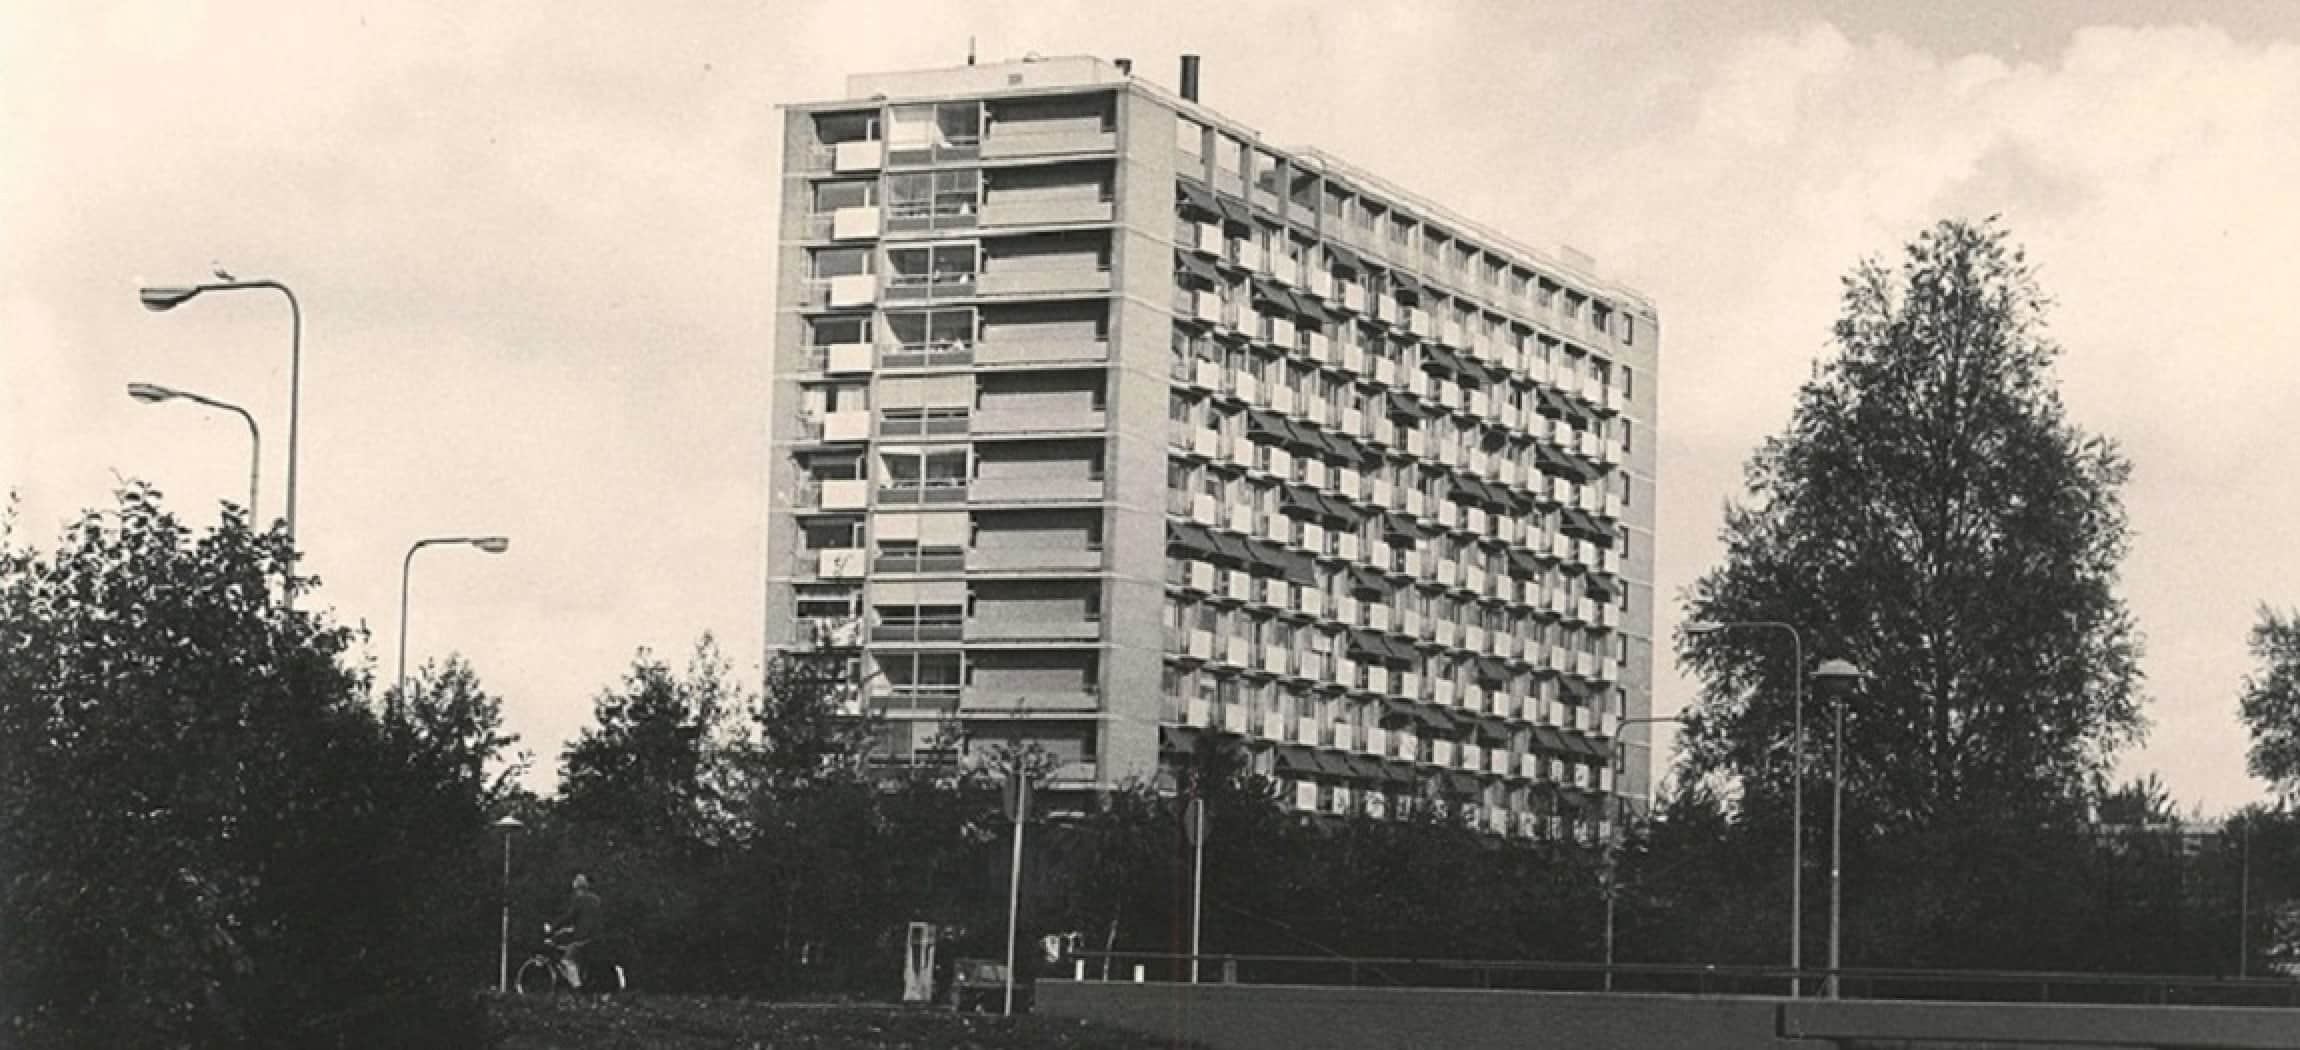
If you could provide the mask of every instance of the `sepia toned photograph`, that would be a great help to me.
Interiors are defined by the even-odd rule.
[[[0,1048],[1518,1050],[2300,1047],[2300,440],[2300,2],[1709,0],[1149,3],[706,0],[685,4],[15,0],[0,24]]]

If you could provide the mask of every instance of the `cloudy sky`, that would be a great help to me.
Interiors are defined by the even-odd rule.
[[[390,674],[401,553],[427,534],[504,532],[510,554],[431,550],[416,566],[413,654],[467,653],[544,766],[641,645],[676,655],[711,630],[754,676],[759,660],[764,442],[779,102],[837,97],[846,73],[957,64],[973,36],[986,59],[1037,53],[1134,57],[1142,74],[1168,84],[1179,52],[1205,55],[1205,100],[1284,143],[1317,144],[1536,244],[1569,243],[1656,299],[1663,315],[1661,542],[1664,628],[1681,589],[1717,556],[1718,515],[1752,446],[1780,426],[1834,315],[1838,275],[1943,217],[2003,214],[2056,298],[2065,397],[2078,423],[2121,440],[2138,468],[2126,498],[2137,533],[2124,591],[2147,636],[2153,734],[2125,772],[2161,771],[2178,798],[2216,811],[2255,798],[2233,709],[2257,605],[2300,606],[2300,443],[2286,440],[2300,399],[2300,195],[2300,7],[2281,3],[2185,5],[2167,22],[2154,4],[1513,3],[914,4],[826,3],[250,5],[17,1],[0,8],[0,487],[20,493],[25,537],[42,543],[124,477],[148,478],[200,519],[245,489],[245,434],[230,416],[124,397],[131,379],[174,385],[244,404],[265,422],[265,512],[282,508],[288,320],[276,296],[211,296],[162,316],[138,308],[136,285],[200,280],[215,266],[292,283],[307,312],[299,526],[326,605],[368,627],[379,674]],[[1691,687],[1664,671],[1660,707],[1683,704]]]

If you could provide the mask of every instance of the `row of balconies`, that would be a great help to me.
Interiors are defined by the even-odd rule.
[[[1592,324],[1587,318],[1557,309],[1554,302],[1546,304],[1531,295],[1509,297],[1500,286],[1465,274],[1449,263],[1429,264],[1428,257],[1387,236],[1347,222],[1326,225],[1327,236],[1376,261],[1412,270],[1428,284],[1433,273],[1443,278],[1435,282],[1454,297],[1472,300],[1496,311],[1539,321],[1549,328],[1572,334],[1594,334],[1611,343],[1617,334]]]
[[[1289,715],[1277,709],[1256,713],[1244,704],[1219,705],[1198,696],[1185,701],[1182,725],[1254,737],[1278,743],[1328,749],[1439,768],[1539,782],[1549,782],[1600,792],[1613,791],[1614,773],[1611,766],[1559,760],[1557,756],[1511,746],[1486,747],[1472,740],[1425,739],[1410,729],[1363,728],[1306,715]]]
[[[992,121],[980,136],[947,136],[930,145],[922,143],[917,147],[918,161],[928,163],[953,161],[1018,159],[1032,157],[1061,157],[1112,152],[1116,147],[1115,131],[1069,128],[1035,129],[1027,121],[1002,123]],[[879,139],[819,145],[808,151],[809,171],[839,174],[858,174],[881,170],[890,164],[886,143]],[[899,165],[912,160],[913,149],[901,149],[892,163]]]
[[[805,370],[829,374],[868,373],[876,369],[941,368],[993,365],[1059,364],[1107,362],[1110,347],[1106,339],[1055,337],[1032,338],[1003,337],[990,341],[946,341],[926,343],[855,343],[808,346]]]
[[[1420,547],[1395,548],[1382,540],[1365,541],[1359,534],[1255,508],[1240,500],[1225,500],[1204,492],[1169,491],[1169,511],[1201,524],[1223,528],[1300,547],[1311,553],[1355,561],[1365,561],[1416,577],[1441,562],[1454,565],[1439,582],[1499,599],[1507,577],[1469,562],[1424,555]],[[1385,502],[1374,498],[1373,504],[1484,536],[1489,535],[1544,559],[1562,562],[1604,575],[1618,575],[1621,569],[1618,549],[1560,531],[1543,534],[1539,527],[1516,515],[1494,514],[1447,499],[1431,499],[1418,489],[1409,489]],[[1589,497],[1590,505],[1618,513],[1618,500]],[[1312,487],[1329,487],[1322,479],[1305,478]],[[1356,498],[1349,485],[1330,486]]]
[[[1062,502],[1096,501],[1106,497],[1106,482],[1100,479],[1021,478],[929,479],[918,483],[882,485],[875,490],[877,505]],[[799,510],[862,511],[873,506],[874,482],[861,479],[831,479],[801,482],[792,504]]]
[[[1106,554],[1101,548],[968,548],[960,550],[882,553],[873,559],[864,548],[820,548],[800,553],[798,560],[799,577],[823,580],[862,579],[867,571],[880,574],[933,574],[967,572],[1015,573],[1020,572],[1074,573],[1099,571],[1106,566]]]
[[[923,303],[994,297],[1103,293],[1111,289],[1111,270],[1106,263],[1064,260],[1060,261],[1019,263],[972,272],[892,274],[885,277],[872,273],[810,278],[801,286],[801,306],[808,308],[861,308],[878,302],[883,285],[884,299],[891,303]]]
[[[1167,647],[1177,655],[1237,668],[1382,694],[1424,698],[1422,674],[1353,660],[1341,652],[1319,653],[1303,645],[1288,647],[1262,645],[1240,636],[1223,637],[1203,628],[1169,632]],[[1619,658],[1524,638],[1511,633],[1476,630],[1485,637],[1483,645],[1464,645],[1458,628],[1453,642],[1420,635],[1418,617],[1410,631],[1402,621],[1396,633],[1477,654],[1528,664],[1531,673],[1555,673],[1604,684],[1617,682],[1620,671]],[[1473,688],[1481,699],[1488,693],[1481,687],[1463,686],[1462,700],[1468,701]],[[1391,629],[1370,620],[1357,626],[1378,630]],[[1369,603],[1361,608],[1387,608]]]
[[[973,411],[963,408],[936,409],[916,417],[897,410],[850,410],[833,412],[803,420],[807,440],[829,443],[868,441],[875,434],[881,438],[979,437],[1103,431],[1107,424],[1107,412],[1098,409],[1036,406],[1021,408],[993,408]]]
[[[1566,376],[1556,376],[1556,367],[1546,358],[1529,354],[1517,346],[1473,331],[1454,315],[1438,316],[1418,306],[1403,305],[1390,292],[1369,293],[1358,283],[1336,277],[1326,270],[1282,255],[1272,259],[1251,241],[1225,239],[1218,225],[1183,221],[1177,233],[1177,243],[1226,260],[1294,288],[1303,288],[1353,313],[1411,332],[1416,337],[1467,352],[1479,361],[1519,373],[1579,398],[1598,410],[1614,414],[1624,410],[1628,399],[1618,386],[1606,382],[1595,371],[1582,371]],[[1272,340],[1291,349],[1298,345],[1286,337]]]
[[[1173,380],[1278,412],[1305,417],[1319,425],[1474,473],[1513,484],[1539,476],[1529,449],[1507,455],[1487,451],[1476,432],[1459,428],[1441,440],[1423,427],[1400,427],[1386,412],[1364,413],[1352,408],[1335,411],[1323,398],[1297,394],[1284,384],[1262,382],[1248,373],[1202,357],[1177,362],[1171,372]],[[1625,440],[1593,429],[1574,429],[1569,422],[1528,412],[1523,427],[1503,422],[1529,437],[1603,466],[1617,466],[1627,460]],[[1416,369],[1407,390],[1427,395],[1432,382],[1427,373]]]
[[[1378,478],[1370,479],[1357,467],[1331,465],[1318,456],[1302,456],[1281,445],[1262,446],[1241,428],[1229,435],[1170,420],[1168,429],[1169,443],[1176,451],[1208,460],[1223,460],[1245,469],[1290,479],[1299,465],[1303,484],[1340,491],[1344,496],[1417,517],[1433,517],[1444,525],[1517,543],[1525,518],[1516,514],[1496,514],[1477,504],[1461,504],[1451,498],[1437,498],[1421,487],[1398,487]],[[1552,505],[1574,507],[1606,519],[1619,520],[1626,509],[1620,491],[1604,480],[1589,484],[1535,471],[1525,483],[1513,480],[1514,469],[1489,474],[1505,485],[1524,488],[1535,499]],[[1410,455],[1427,448],[1418,431],[1411,431],[1405,447]],[[1462,472],[1476,474],[1463,465]]]

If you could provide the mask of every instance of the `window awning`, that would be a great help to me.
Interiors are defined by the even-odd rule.
[[[1594,690],[1580,680],[1573,678],[1566,678],[1562,680],[1561,689],[1563,696],[1568,702],[1579,703],[1585,703],[1593,694]]]
[[[1351,564],[1346,568],[1353,594],[1385,599],[1394,593],[1395,586],[1377,570],[1358,564]]]
[[[1537,725],[1532,727],[1536,743],[1544,750],[1552,752],[1567,752],[1572,750],[1565,735],[1553,726]]]
[[[1263,542],[1256,545],[1253,549],[1256,558],[1263,564],[1272,568],[1281,576],[1292,583],[1303,586],[1314,586],[1318,580],[1315,562],[1309,555],[1289,550],[1272,543]]]
[[[1178,203],[1183,207],[1207,219],[1217,220],[1223,217],[1223,212],[1210,188],[1202,184],[1188,180],[1177,180]]]
[[[1475,658],[1476,672],[1481,681],[1488,683],[1498,683],[1507,682],[1514,674],[1505,662],[1495,657],[1481,655]]]
[[[1392,783],[1411,786],[1418,781],[1412,765],[1403,762],[1387,761],[1380,763],[1382,777]]]
[[[1420,719],[1416,712],[1416,705],[1397,697],[1383,696],[1379,702],[1382,709],[1378,720],[1383,724],[1393,725],[1411,722],[1418,723]]]
[[[1249,408],[1246,413],[1247,435],[1250,439],[1267,437],[1275,442],[1289,442],[1298,440],[1298,434],[1294,426],[1282,416],[1268,410]]]
[[[1409,520],[1390,512],[1380,512],[1383,533],[1386,539],[1418,543],[1422,537],[1419,529]]]
[[[1199,735],[1196,727],[1165,725],[1160,727],[1160,747],[1162,751],[1195,752]]]
[[[1550,418],[1587,419],[1586,414],[1555,388],[1545,385],[1537,388],[1538,394],[1537,413]]]
[[[1218,549],[1210,530],[1193,522],[1169,521],[1167,525],[1167,546],[1210,558],[1216,554]]]
[[[1421,288],[1420,282],[1410,274],[1402,270],[1396,270],[1391,272],[1391,286],[1394,293],[1401,296],[1411,296],[1418,299]]]
[[[1330,241],[1324,244],[1335,270],[1356,273],[1363,271],[1364,263],[1353,250],[1337,242]]]
[[[1274,749],[1273,766],[1276,771],[1306,774],[1315,774],[1324,771],[1316,760],[1316,753],[1307,748],[1296,745],[1281,744]]]
[[[1217,210],[1225,221],[1232,224],[1243,226],[1252,225],[1252,212],[1243,201],[1217,192],[1214,197]]]
[[[1347,756],[1322,750],[1312,752],[1311,757],[1323,772],[1333,776],[1348,778],[1357,776],[1358,772]]]
[[[1384,393],[1384,399],[1387,412],[1391,417],[1413,420],[1421,418],[1420,406],[1413,400],[1397,390],[1391,390]]]
[[[1303,320],[1322,327],[1335,321],[1336,317],[1315,296],[1305,292],[1296,291],[1291,293],[1296,305],[1296,311]]]
[[[1527,580],[1539,578],[1542,573],[1541,566],[1532,553],[1518,548],[1511,548],[1507,554],[1511,575]]]
[[[1177,252],[1176,259],[1178,271],[1183,275],[1194,279],[1209,287],[1219,287],[1226,282],[1213,262],[1195,254]]]
[[[1379,633],[1364,628],[1351,628],[1347,637],[1347,647],[1350,658],[1368,662],[1385,663],[1392,659],[1392,651],[1388,640]]]
[[[1299,313],[1299,305],[1290,292],[1266,278],[1254,277],[1250,283],[1250,297],[1254,305],[1267,307],[1289,314]]]
[[[1426,342],[1422,346],[1422,364],[1426,371],[1433,367],[1450,375],[1460,375],[1464,370],[1462,362],[1450,349],[1439,344]]]
[[[1564,509],[1560,530],[1566,534],[1593,541],[1601,541],[1609,544],[1611,540],[1611,531],[1586,512],[1576,507],[1568,507]]]
[[[1546,443],[1538,443],[1534,446],[1535,450],[1536,469],[1546,474],[1578,480],[1579,472],[1571,462],[1553,447]]]
[[[1484,786],[1475,776],[1459,770],[1438,770],[1435,778],[1450,795],[1472,795],[1481,793]]]
[[[1434,733],[1443,734],[1451,734],[1457,731],[1460,727],[1456,720],[1443,709],[1422,705],[1416,705],[1413,710],[1417,720]]]
[[[1314,490],[1298,485],[1282,484],[1278,491],[1281,512],[1308,518],[1323,518],[1329,515],[1328,508],[1322,496]]]

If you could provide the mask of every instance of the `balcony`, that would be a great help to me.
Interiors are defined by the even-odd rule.
[[[1099,708],[1102,699],[1097,691],[1089,689],[1027,689],[967,686],[960,693],[960,707],[968,711],[1060,710],[1073,711],[1092,711]]]
[[[971,571],[1006,572],[1029,571],[1072,571],[1087,572],[1099,570],[1104,566],[1105,556],[1103,550],[1084,548],[977,548],[966,551],[964,567]]]
[[[886,298],[890,301],[910,302],[935,301],[970,297],[976,294],[977,274],[962,272],[942,272],[938,273],[901,273],[893,275],[887,283]]]
[[[853,548],[829,548],[816,550],[813,569],[816,579],[858,579],[864,576],[864,570],[867,560],[864,550]]]
[[[986,503],[1080,501],[1092,501],[1104,498],[1106,485],[1102,479],[1013,477],[1009,478],[981,478],[972,482],[971,494],[974,501]]]
[[[879,489],[878,500],[883,505],[952,504],[966,502],[969,494],[967,479],[961,478],[927,478],[895,483]]]
[[[945,341],[929,343],[908,343],[888,346],[879,351],[879,366],[889,368],[960,367],[975,363],[977,348],[964,342]]]
[[[964,634],[964,626],[959,620],[938,620],[920,621],[881,621],[873,624],[870,637],[873,641],[896,642],[948,642],[961,640]]]
[[[992,123],[981,142],[981,156],[986,159],[997,159],[1110,152],[1116,147],[1115,131],[1075,128],[1031,128],[1017,124]]]
[[[831,159],[831,170],[837,173],[854,173],[875,171],[882,167],[884,160],[884,143],[879,141],[850,141],[835,144],[832,148]]]
[[[806,348],[806,367],[808,371],[832,373],[857,373],[870,371],[873,367],[874,347],[868,343],[843,343],[810,346]]]
[[[881,232],[880,210],[874,206],[841,207],[830,214],[830,235],[833,240],[873,239],[879,237]]]
[[[831,442],[864,441],[868,439],[874,419],[872,413],[866,410],[834,411],[825,415],[804,420],[806,436],[809,440]]]
[[[1099,431],[1106,427],[1106,413],[1100,410],[1084,408],[1031,407],[1027,408],[987,408],[973,414],[970,431],[977,436]]]
[[[1017,365],[1107,361],[1109,353],[1109,343],[1104,339],[1011,336],[1001,336],[974,348],[973,361],[985,365]]]
[[[977,293],[984,296],[1013,296],[1100,292],[1110,288],[1110,272],[1107,265],[1083,261],[1007,262],[1002,264],[996,259],[977,279]]]
[[[875,302],[878,290],[877,276],[873,274],[850,274],[830,277],[810,278],[802,287],[802,305],[811,308],[850,308],[868,306]]]
[[[857,479],[810,480],[801,484],[795,503],[800,508],[828,510],[858,510],[867,508],[869,500],[869,481]]]
[[[1097,620],[1015,619],[975,616],[965,622],[964,639],[970,641],[1072,641],[1093,640],[1101,638],[1101,623]]]
[[[981,207],[980,224],[986,227],[1047,225],[1110,222],[1115,208],[1110,200],[1090,198],[1028,200],[1024,199],[1001,199],[994,195]]]

